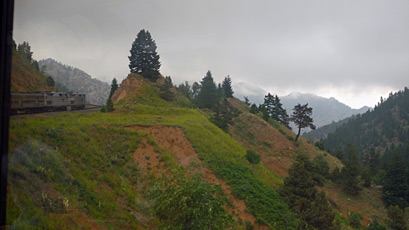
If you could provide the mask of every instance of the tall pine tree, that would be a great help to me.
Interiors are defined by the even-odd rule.
[[[157,76],[161,64],[159,60],[159,56],[156,51],[157,47],[155,41],[153,40],[149,31],[141,30],[138,34],[135,40],[132,45],[130,52],[131,54],[129,57],[130,64],[129,65],[130,71],[133,73],[139,73],[149,75],[153,75]],[[156,79],[150,79],[155,81]]]
[[[197,96],[195,101],[199,108],[212,108],[217,105],[218,99],[218,90],[211,73],[209,69],[205,76],[200,83],[200,91]]]
[[[222,83],[222,87],[224,92],[224,96],[227,98],[233,98],[233,92],[234,94],[232,87],[232,82],[230,76],[229,76],[225,77],[225,78]]]
[[[408,182],[406,176],[406,172],[407,168],[404,162],[403,158],[401,154],[396,151],[393,156],[392,160],[388,168],[384,182],[382,191],[383,195],[383,200],[387,206],[393,205],[397,205],[403,209],[409,206],[409,187]]]

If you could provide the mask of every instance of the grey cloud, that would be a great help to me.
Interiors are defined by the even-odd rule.
[[[143,28],[148,29],[156,40],[161,57],[163,74],[172,76],[174,82],[199,81],[208,69],[212,70],[217,82],[229,74],[235,82],[249,82],[265,89],[274,89],[289,93],[297,88],[310,92],[318,91],[324,87],[338,87],[354,89],[365,87],[381,87],[398,90],[408,84],[409,60],[409,2],[405,0],[389,1],[384,0],[338,1],[319,0],[269,1],[265,0],[247,1],[229,0],[225,1],[207,0],[190,1],[186,0],[152,0],[148,1],[112,0],[57,1],[53,0],[16,0],[15,37],[19,43],[26,39],[32,44],[35,57],[42,58],[52,57],[68,64],[77,66],[93,76],[109,81],[113,77],[122,78],[127,75],[129,49],[138,31]]]

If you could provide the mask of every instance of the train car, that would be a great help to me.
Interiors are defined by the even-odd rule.
[[[27,113],[47,112],[52,111],[57,111],[74,110],[85,109],[86,95],[81,93],[50,92],[36,92],[34,93],[11,93],[11,110],[12,114]]]

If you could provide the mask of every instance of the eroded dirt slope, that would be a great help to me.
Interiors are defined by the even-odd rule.
[[[197,154],[181,129],[176,127],[162,126],[132,126],[131,128],[141,131],[153,137],[158,146],[167,153],[171,153],[180,165],[185,166],[189,166],[193,162],[200,164],[202,163]],[[244,221],[248,220],[255,224],[255,218],[250,213],[246,211],[246,206],[243,200],[238,199],[233,196],[229,185],[228,185],[222,180],[218,179],[212,171],[203,165],[196,171],[203,175],[203,179],[210,183],[220,184],[222,188],[232,201],[234,208],[234,210],[227,208],[230,213],[235,213],[236,218],[239,218]],[[160,173],[164,170],[160,161],[160,154],[145,138],[142,145],[137,148],[134,154],[134,159],[143,170],[148,169],[154,173]],[[255,225],[255,229],[267,229],[265,226],[259,225]]]

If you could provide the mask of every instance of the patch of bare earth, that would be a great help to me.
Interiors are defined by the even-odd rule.
[[[262,163],[269,169],[276,173],[278,175],[283,177],[288,175],[288,170],[291,166],[293,161],[292,158],[296,151],[294,143],[281,134],[279,131],[257,116],[249,113],[242,113],[236,121],[234,125],[229,128],[229,132],[232,136],[235,139],[242,143],[245,148],[254,150],[260,154]]]
[[[153,137],[157,145],[166,152],[171,153],[180,165],[185,166],[189,166],[193,162],[200,164],[202,163],[197,154],[181,129],[176,127],[162,126],[131,126],[133,128],[148,134]],[[200,173],[207,182],[216,184],[220,184],[222,188],[231,200],[234,206],[234,210],[229,207],[225,207],[231,214],[234,211],[236,218],[239,218],[244,221],[250,221],[255,224],[255,218],[250,213],[246,211],[246,206],[243,200],[237,199],[233,195],[229,185],[215,176],[209,168],[203,166],[197,169],[197,172]],[[160,170],[162,168],[158,157],[159,153],[155,152],[155,147],[148,144],[146,140],[143,140],[143,144],[137,148],[134,154],[134,159],[141,168],[145,169],[150,167],[153,173],[157,173],[156,169]],[[264,225],[260,225],[256,224],[254,229],[268,229]]]
[[[136,93],[141,86],[143,81],[142,79],[138,78],[139,77],[135,74],[131,73],[124,79],[120,85],[120,86],[115,92],[112,97],[113,104],[114,103],[116,103],[121,100],[133,93]]]

